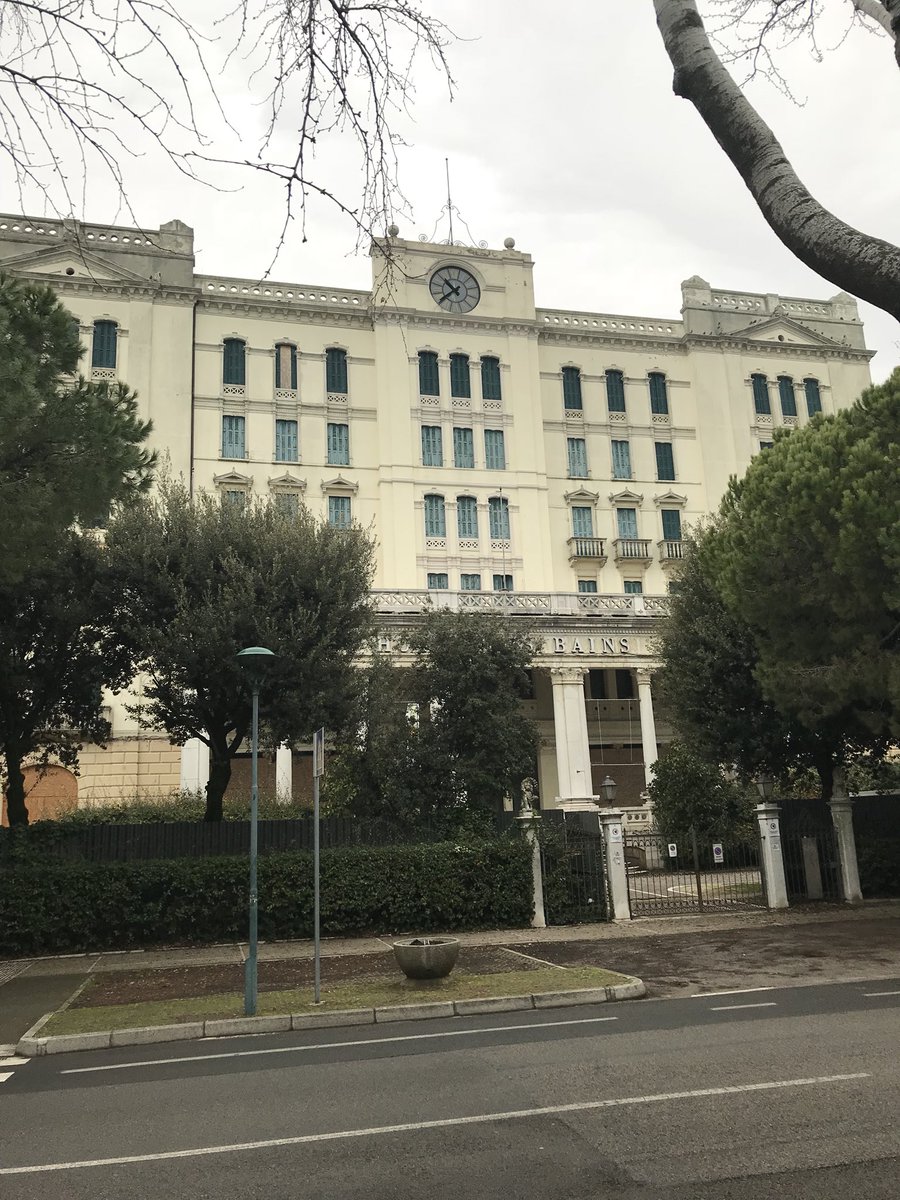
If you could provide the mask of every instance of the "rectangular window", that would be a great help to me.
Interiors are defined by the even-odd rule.
[[[783,375],[778,377],[779,395],[782,413],[783,417],[796,417],[797,413],[795,392],[793,378]]]
[[[585,438],[568,438],[567,443],[568,465],[568,476],[575,478],[588,478],[588,468]]]
[[[491,540],[508,540],[510,536],[509,503],[505,497],[491,497],[488,502],[489,510],[489,528]]]
[[[577,582],[578,588],[578,592],[582,594],[596,594],[598,590],[597,580],[579,579]]]
[[[619,538],[624,539],[634,539],[638,538],[636,509],[627,507],[623,508],[617,508],[617,525]]]
[[[299,457],[298,436],[298,424],[296,420],[285,420],[277,419],[275,423],[275,460],[283,462],[297,462]]]
[[[224,415],[222,421],[222,457],[229,459],[246,459],[245,433],[245,417],[236,415]]]
[[[439,375],[438,356],[436,352],[426,351],[420,351],[418,355],[419,387],[420,394],[435,396],[439,395]]]
[[[562,367],[562,373],[564,404],[566,410],[582,411],[582,399],[581,372],[579,367]]]
[[[334,527],[344,529],[349,528],[351,524],[351,498],[344,496],[328,496],[328,524]]]
[[[618,699],[634,699],[634,679],[631,671],[627,669],[616,669],[615,674],[616,693]]]
[[[349,444],[349,425],[341,423],[327,423],[327,461],[329,465],[349,465],[350,461]]]
[[[751,375],[751,380],[755,411],[757,415],[771,415],[770,401],[767,377],[762,374],[756,373]]]
[[[465,573],[460,575],[460,586],[461,590],[472,591],[481,591],[481,575],[476,573]]]
[[[454,428],[453,433],[454,457],[454,465],[458,468],[474,468],[474,440],[472,428]]]
[[[608,412],[616,412],[625,413],[626,409],[625,400],[623,371],[618,370],[607,370],[605,374]]]
[[[299,513],[299,498],[297,494],[292,492],[276,492],[274,498],[276,510],[280,513],[288,517],[297,517]]]
[[[244,386],[246,381],[246,347],[243,340],[232,338],[225,340],[223,344],[223,385]]]
[[[226,504],[234,507],[244,509],[246,501],[246,492],[242,489],[229,489],[224,492],[224,500]]]
[[[460,398],[471,398],[471,378],[468,354],[450,354],[450,371],[451,397]]]
[[[348,372],[346,351],[339,348],[331,347],[326,349],[326,391],[330,393],[348,394]]]
[[[482,395],[483,399],[501,400],[501,395],[500,363],[497,357],[481,357]]]
[[[478,519],[477,502],[475,498],[470,496],[458,496],[457,501],[457,516],[458,536],[462,539],[478,539]]]
[[[648,375],[650,394],[651,414],[667,415],[669,411],[666,376],[659,372],[652,372]]]
[[[595,668],[588,671],[588,685],[590,698],[596,700],[607,699],[606,674],[605,669],[599,669]]]
[[[275,347],[275,388],[296,391],[297,387],[297,350],[293,344],[283,343]]]
[[[759,444],[760,450],[766,450],[773,447],[773,441],[760,441]]]
[[[117,359],[117,337],[118,327],[115,321],[104,320],[96,320],[93,325],[93,335],[91,364],[93,368],[115,368]]]
[[[673,446],[668,442],[656,442],[655,446],[657,479],[661,481],[674,481],[676,477],[674,465]]]
[[[630,448],[629,441],[612,440],[612,475],[614,479],[627,480],[631,479],[632,475],[631,469]]]
[[[811,417],[818,413],[822,413],[822,407],[819,382],[813,378],[806,378],[804,381],[804,388],[808,415]]]
[[[585,506],[573,506],[572,511],[572,520],[573,536],[578,537],[593,537],[593,531],[592,508]]]
[[[442,430],[440,426],[423,426],[421,430],[422,450],[422,461],[424,466],[443,467],[442,436]]]
[[[663,537],[666,541],[681,541],[682,534],[681,515],[680,510],[676,509],[661,509]]]
[[[427,575],[427,587],[431,590],[448,590],[449,586],[449,578],[447,573],[435,573],[429,572]]]
[[[496,592],[513,592],[513,577],[509,574],[493,574],[493,590]]]
[[[505,453],[504,434],[502,430],[485,429],[484,433],[485,449],[485,465],[487,469],[505,469],[506,465]]]
[[[433,494],[424,496],[425,537],[430,538],[446,538],[446,531],[445,502],[442,496]]]
[[[638,580],[624,580],[624,590],[625,594],[642,594],[642,582]]]

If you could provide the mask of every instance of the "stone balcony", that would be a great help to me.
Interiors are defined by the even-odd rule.
[[[633,562],[648,562],[652,560],[652,556],[650,552],[650,539],[628,538],[618,538],[613,541],[614,554],[616,562],[628,561]]]
[[[672,540],[664,539],[657,543],[660,561],[663,565],[673,562],[679,562],[683,560],[684,556],[683,542],[680,540]]]
[[[415,614],[437,608],[459,611],[496,611],[513,615],[646,617],[663,618],[669,615],[668,597],[654,595],[509,592],[443,591],[420,589],[395,590],[373,589],[370,594],[375,612],[382,615],[401,614]]]
[[[569,558],[571,562],[588,560],[602,566],[608,561],[605,551],[604,539],[593,537],[576,537],[568,538]]]

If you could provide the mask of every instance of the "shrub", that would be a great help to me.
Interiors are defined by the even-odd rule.
[[[876,837],[866,834],[857,834],[857,854],[861,889],[865,898],[877,897],[900,896],[900,837]]]

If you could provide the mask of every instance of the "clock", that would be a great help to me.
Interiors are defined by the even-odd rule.
[[[435,271],[430,280],[430,292],[436,304],[446,311],[452,313],[467,313],[474,309],[480,300],[480,287],[473,275],[461,267],[455,266],[444,266]]]

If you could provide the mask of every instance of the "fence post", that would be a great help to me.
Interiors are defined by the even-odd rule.
[[[613,920],[631,920],[631,915],[624,852],[623,823],[623,811],[604,808],[598,812],[604,842],[607,873]]]
[[[829,805],[836,834],[837,846],[840,866],[843,897],[846,902],[852,903],[862,900],[862,895],[859,877],[855,838],[853,827],[852,803],[847,793],[842,769],[835,769],[833,792]]]
[[[532,928],[546,928],[544,900],[541,854],[537,826],[541,819],[541,815],[530,807],[525,807],[515,816],[520,828],[531,848],[534,907],[531,922]]]
[[[767,907],[771,909],[782,909],[788,907],[788,902],[779,819],[780,805],[765,801],[756,806]]]
[[[806,899],[822,900],[824,895],[819,853],[819,839],[815,836],[802,836],[800,840],[804,871]]]

